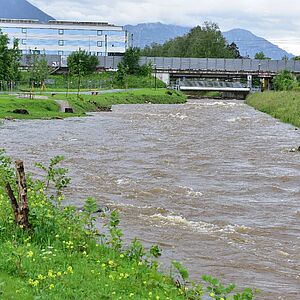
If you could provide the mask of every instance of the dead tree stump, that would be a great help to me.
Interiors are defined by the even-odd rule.
[[[15,222],[19,225],[26,229],[30,229],[32,227],[31,226],[29,222],[29,209],[27,195],[27,189],[25,171],[23,162],[19,160],[15,161],[16,166],[16,170],[18,189],[18,201],[16,198],[10,184],[6,182],[6,190],[11,202],[11,203],[15,218]]]

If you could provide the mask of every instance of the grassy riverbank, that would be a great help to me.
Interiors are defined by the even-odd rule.
[[[254,108],[270,115],[286,123],[289,123],[295,126],[300,127],[300,92],[294,91],[287,91],[277,92],[269,91],[271,92],[258,93],[252,94],[247,97],[246,103]]]
[[[176,91],[169,91],[165,89],[140,89],[138,90],[130,90],[126,91],[94,95],[80,95],[79,98],[74,94],[57,94],[53,96],[46,94],[50,99],[31,99],[25,98],[21,99],[11,95],[0,95],[0,118],[21,119],[41,119],[62,118],[83,115],[88,112],[92,112],[104,110],[108,110],[112,105],[121,104],[140,104],[144,103],[165,104],[171,104],[184,103],[186,100],[186,96]],[[74,110],[74,114],[67,114],[59,112],[59,107],[55,100],[67,100]],[[23,109],[27,110],[29,114],[22,114],[12,113],[16,109]]]
[[[204,276],[201,284],[188,283],[188,272],[179,262],[173,262],[169,275],[159,272],[159,263],[154,259],[161,255],[159,246],[153,246],[147,251],[139,241],[135,240],[128,246],[123,245],[118,212],[94,213],[99,209],[95,200],[88,197],[81,212],[74,207],[61,205],[64,198],[61,192],[69,180],[66,176],[66,170],[57,165],[63,158],[57,157],[52,160],[50,167],[39,165],[45,172],[45,179],[36,180],[31,177],[27,179],[27,196],[29,208],[29,214],[30,230],[24,226],[16,225],[10,202],[6,188],[9,184],[17,197],[17,181],[14,168],[9,158],[0,150],[0,299],[58,299],[96,299],[142,299],[168,300],[185,299],[193,300],[208,299],[223,300],[227,299],[246,300],[254,299],[252,289],[245,289],[242,293],[236,294],[234,298],[229,298],[234,292],[234,285],[224,287],[218,280],[208,276]],[[101,224],[96,227],[96,221]]]
[[[180,92],[163,89],[141,89],[139,90],[132,90],[120,92],[94,95],[80,95],[79,99],[76,95],[62,95],[58,94],[53,97],[55,99],[60,99],[67,100],[73,108],[76,113],[90,112],[109,109],[112,105],[123,104],[142,104],[146,103],[159,104],[178,104],[186,102],[186,96]]]

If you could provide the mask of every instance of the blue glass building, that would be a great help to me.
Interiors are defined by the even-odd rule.
[[[53,20],[46,23],[41,23],[36,20],[24,20],[0,19],[0,27],[1,31],[9,36],[11,44],[14,38],[19,39],[19,47],[23,54],[29,54],[35,51],[41,54],[66,56],[75,51],[81,49],[98,56],[118,56],[123,54],[127,47],[127,35],[125,30],[121,26],[117,26],[106,23],[92,22],[59,21]]]

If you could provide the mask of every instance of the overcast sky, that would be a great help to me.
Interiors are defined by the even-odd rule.
[[[201,24],[205,21],[213,21],[218,23],[222,31],[226,31],[235,28],[241,28],[250,30],[255,34],[264,37],[288,51],[300,56],[300,0],[213,0],[209,1],[199,0],[93,0],[28,0],[30,2],[55,18],[61,20],[90,21],[102,21],[113,23],[119,25],[143,23],[148,22],[158,22],[188,26],[192,26]]]

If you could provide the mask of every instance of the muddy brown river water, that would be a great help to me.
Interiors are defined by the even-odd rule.
[[[226,283],[234,282],[240,287],[250,286],[263,290],[257,299],[300,299],[300,152],[288,152],[300,145],[300,132],[290,125],[284,124],[249,107],[240,101],[202,100],[192,100],[183,105],[125,105],[115,106],[112,113],[96,113],[89,117],[47,121],[5,121],[0,127],[0,145],[14,158],[22,158],[26,163],[27,169],[33,170],[33,162],[40,161],[46,162],[55,155],[64,155],[73,180],[68,196],[68,200],[80,208],[86,196],[95,196],[100,206],[120,209],[125,236],[129,239],[137,237],[147,244],[159,244],[163,249],[163,259],[166,264],[173,258],[182,262],[189,268],[192,279],[197,279],[203,274],[210,274],[222,278]]]

